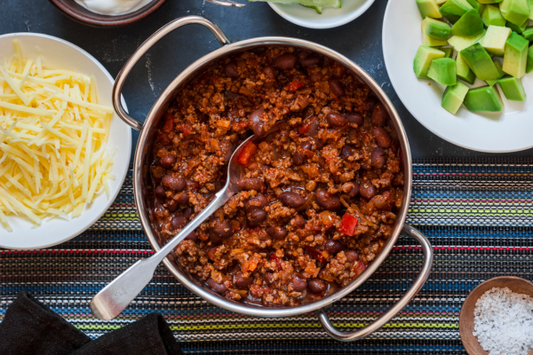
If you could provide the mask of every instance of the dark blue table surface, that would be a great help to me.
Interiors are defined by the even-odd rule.
[[[306,39],[329,47],[347,56],[364,69],[382,86],[395,105],[401,116],[407,132],[415,158],[452,157],[479,157],[492,155],[467,150],[448,143],[424,128],[405,108],[398,98],[390,83],[384,63],[382,49],[382,22],[387,0],[377,0],[366,13],[354,21],[338,28],[326,30],[315,30],[299,27],[281,18],[266,3],[251,3],[244,8],[226,8],[200,0],[169,0],[157,11],[144,20],[127,27],[112,29],[96,29],[77,23],[61,14],[55,7],[45,0],[0,0],[0,34],[15,32],[36,32],[50,34],[67,40],[85,49],[96,58],[115,76],[129,57],[142,42],[161,26],[176,18],[189,15],[202,15],[217,23],[233,42],[253,37],[268,36],[285,36]],[[172,33],[162,40],[140,61],[126,85],[124,94],[131,114],[142,121],[157,97],[177,74],[196,59],[220,46],[207,30],[200,26],[188,26]],[[517,153],[505,154],[511,156],[532,156],[533,149]]]

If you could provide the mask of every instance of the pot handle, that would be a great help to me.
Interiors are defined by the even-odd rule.
[[[410,288],[400,300],[384,314],[375,321],[364,328],[354,332],[342,332],[336,329],[323,309],[320,309],[315,311],[325,331],[333,338],[337,340],[347,342],[361,339],[369,335],[380,328],[402,310],[407,305],[423,286],[429,275],[431,269],[433,258],[433,249],[427,238],[419,231],[409,225],[404,225],[403,232],[415,238],[422,246],[424,257],[423,267],[420,273]]]
[[[131,127],[139,131],[143,128],[143,123],[130,116],[125,110],[122,105],[121,99],[121,94],[124,83],[130,72],[142,56],[156,43],[163,37],[174,30],[183,26],[191,24],[199,24],[209,29],[222,46],[230,43],[229,39],[218,26],[206,18],[199,16],[185,16],[172,21],[162,27],[141,44],[141,45],[127,61],[117,76],[114,84],[112,94],[113,106],[118,116],[127,124]]]

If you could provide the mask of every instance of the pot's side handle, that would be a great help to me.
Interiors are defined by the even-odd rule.
[[[333,338],[337,340],[346,342],[361,339],[369,335],[380,328],[388,322],[406,306],[418,292],[422,287],[430,274],[433,258],[433,249],[427,238],[418,230],[408,225],[404,225],[403,232],[415,238],[422,246],[424,257],[423,268],[413,284],[400,300],[384,314],[375,321],[364,328],[354,332],[342,332],[336,329],[323,309],[315,311],[322,325],[328,334]]]
[[[174,30],[183,26],[191,24],[199,24],[209,29],[221,45],[230,44],[229,40],[220,28],[215,24],[206,18],[199,16],[185,16],[172,21],[162,27],[141,44],[141,45],[127,61],[117,76],[114,84],[112,94],[113,106],[118,116],[127,124],[133,128],[140,131],[143,127],[143,123],[137,120],[128,114],[123,107],[120,98],[123,86],[130,72],[142,56],[156,43],[163,37]]]

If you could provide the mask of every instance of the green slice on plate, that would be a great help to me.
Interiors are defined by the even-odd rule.
[[[341,0],[248,0],[251,1],[259,1],[276,3],[293,4],[297,4],[314,9],[318,14],[322,14],[323,9],[329,7],[337,8],[341,8]]]

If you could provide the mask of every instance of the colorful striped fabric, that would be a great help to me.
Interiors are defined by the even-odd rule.
[[[417,297],[393,320],[368,338],[358,342],[342,343],[329,339],[312,313],[289,318],[266,319],[239,315],[213,306],[185,289],[162,267],[158,268],[154,279],[118,319],[108,322],[94,319],[87,305],[94,294],[135,261],[152,253],[138,222],[132,194],[131,173],[126,181],[120,195],[106,214],[88,231],[71,241],[49,249],[37,251],[0,250],[0,321],[15,297],[21,290],[27,290],[92,338],[123,326],[153,311],[163,313],[186,354],[291,354],[296,353],[319,354],[353,353],[372,354],[428,354],[433,353],[466,354],[459,338],[458,317],[463,300],[474,287],[486,279],[502,275],[513,275],[532,280],[533,246],[533,158],[513,160],[455,161],[418,161],[414,167],[414,190],[408,222],[423,231],[434,245],[435,259],[431,276]],[[327,311],[334,324],[347,330],[360,328],[377,317],[403,295],[421,267],[422,254],[419,246],[410,237],[401,237],[393,252],[371,279],[349,296],[333,304]]]

